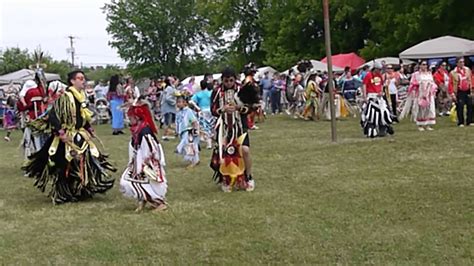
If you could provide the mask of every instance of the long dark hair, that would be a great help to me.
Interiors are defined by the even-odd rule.
[[[109,92],[116,92],[117,90],[118,85],[120,84],[119,77],[118,75],[114,75],[110,78],[109,85]]]
[[[165,81],[166,87],[172,86],[171,82],[170,77],[166,77]]]

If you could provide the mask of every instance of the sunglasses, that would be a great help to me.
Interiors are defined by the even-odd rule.
[[[233,78],[229,78],[231,79],[223,79],[223,82],[226,83],[230,83],[235,82],[235,79]]]
[[[427,65],[427,63],[423,63],[420,65],[425,66]]]
[[[84,76],[80,76],[75,78],[77,80],[84,81],[85,79],[85,77]]]

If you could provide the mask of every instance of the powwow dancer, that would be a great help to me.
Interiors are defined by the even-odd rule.
[[[421,62],[420,69],[412,75],[408,92],[408,97],[405,105],[400,117],[402,119],[411,113],[412,119],[416,122],[419,131],[432,130],[434,129],[430,127],[436,123],[436,109],[435,105],[436,93],[437,88],[430,70],[428,68],[426,60]]]
[[[254,64],[248,64],[245,69],[246,78],[243,83],[243,87],[239,88],[236,82],[236,74],[234,70],[227,68],[222,72],[222,85],[212,92],[212,105],[211,109],[214,116],[218,118],[216,125],[216,137],[217,145],[213,152],[211,163],[211,168],[215,171],[214,178],[221,187],[224,192],[231,192],[234,187],[238,189],[244,189],[248,191],[253,191],[255,187],[255,182],[252,176],[252,162],[250,156],[250,142],[248,134],[247,115],[251,109],[255,107],[259,102],[258,93],[258,86],[253,79],[253,74],[255,70]]]
[[[293,98],[295,99],[294,112],[294,118],[297,119],[298,117],[303,118],[302,114],[304,111],[305,103],[306,105],[305,90],[303,84],[303,78],[302,74],[298,73],[295,77],[294,82],[294,93]]]
[[[319,108],[319,99],[321,94],[321,90],[316,82],[316,77],[317,77],[316,73],[314,73],[309,76],[306,88],[305,95],[306,101],[304,110],[303,114],[303,118],[306,120],[310,120],[309,116],[311,116],[311,118],[315,120],[319,120],[320,116],[319,112],[318,114]]]
[[[398,73],[398,74],[400,78],[399,81],[399,85],[397,89],[398,101],[399,101],[398,112],[401,113],[405,104],[406,104],[406,100],[408,96],[408,88],[410,84],[410,80],[408,76],[405,72],[405,67],[403,66],[402,65]]]
[[[199,115],[199,123],[201,136],[201,140],[205,141],[207,145],[207,149],[212,149],[212,138],[214,135],[214,131],[215,119],[212,115],[211,110],[211,98],[212,92],[209,87],[206,81],[202,80],[200,84],[201,90],[192,96],[191,103],[198,113]]]
[[[29,157],[29,161],[23,168],[28,175],[36,179],[35,186],[44,192],[47,187],[51,187],[49,194],[54,204],[58,204],[87,199],[98,193],[103,193],[113,187],[114,181],[107,172],[116,170],[107,160],[106,156],[101,153],[93,142],[95,136],[94,131],[90,124],[92,113],[87,107],[87,101],[84,89],[84,83],[85,77],[83,71],[74,71],[68,74],[68,87],[63,95],[54,103],[47,120],[52,132],[50,137],[40,150]]]
[[[195,114],[193,110],[188,107],[187,96],[181,95],[177,97],[177,106],[179,110],[176,121],[176,130],[180,138],[180,142],[177,147],[176,150],[177,153],[183,156],[185,162],[189,163],[187,168],[191,168],[199,164],[199,124]]]
[[[21,145],[23,148],[25,160],[34,153],[39,151],[42,148],[48,137],[49,126],[42,115],[47,109],[47,99],[45,90],[39,81],[38,73],[35,78],[36,82],[32,80],[26,81],[20,93],[20,100],[17,104],[18,111],[23,112],[25,122],[25,126]]]
[[[324,116],[325,120],[331,120],[330,97],[329,86],[329,82],[328,76],[325,76],[320,84],[324,87],[322,98],[321,96],[320,101],[319,113]],[[347,113],[346,104],[342,96],[340,96],[338,92],[337,81],[336,79],[333,79],[334,97],[335,111],[335,115],[336,119],[340,118],[342,115]]]
[[[380,63],[375,63],[372,71],[367,74],[363,82],[363,92],[364,104],[361,116],[361,125],[363,129],[364,135],[370,138],[381,137],[385,136],[387,133],[391,135],[394,134],[393,128],[391,126],[392,122],[392,118],[386,102],[383,98],[382,93],[382,88],[383,84],[381,71],[382,67]]]
[[[120,183],[121,192],[126,196],[138,200],[138,207],[135,211],[141,211],[148,202],[156,211],[161,211],[166,209],[165,197],[167,192],[167,181],[165,171],[165,159],[163,150],[156,135],[158,132],[153,120],[149,107],[143,102],[139,101],[130,107],[127,112],[131,125],[130,129],[132,137],[129,146],[129,163],[122,175]]]

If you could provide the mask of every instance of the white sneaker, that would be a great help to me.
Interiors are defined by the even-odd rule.
[[[465,126],[463,124],[459,124],[461,125],[459,125],[457,126],[461,128]]]
[[[253,179],[248,181],[248,185],[246,189],[247,193],[248,192],[254,191],[255,187],[255,182]]]
[[[166,136],[162,136],[162,140],[168,140],[168,137]]]
[[[221,186],[221,190],[226,193],[228,193],[232,192],[231,187],[227,185],[223,184]]]
[[[434,129],[431,127],[430,127],[425,128],[429,131],[433,131]]]
[[[12,140],[7,136],[5,136],[4,139],[5,141],[9,142]]]
[[[425,128],[421,127],[418,127],[418,130],[421,132],[425,131]]]

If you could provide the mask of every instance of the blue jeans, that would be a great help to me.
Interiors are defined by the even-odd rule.
[[[281,94],[280,91],[276,90],[275,90],[271,92],[271,101],[272,113],[274,114],[280,112],[281,112],[280,102],[280,98]]]
[[[270,100],[271,94],[271,90],[265,90],[264,88],[263,92],[263,96],[262,98],[264,105],[264,111],[265,111],[269,110],[270,106]]]

